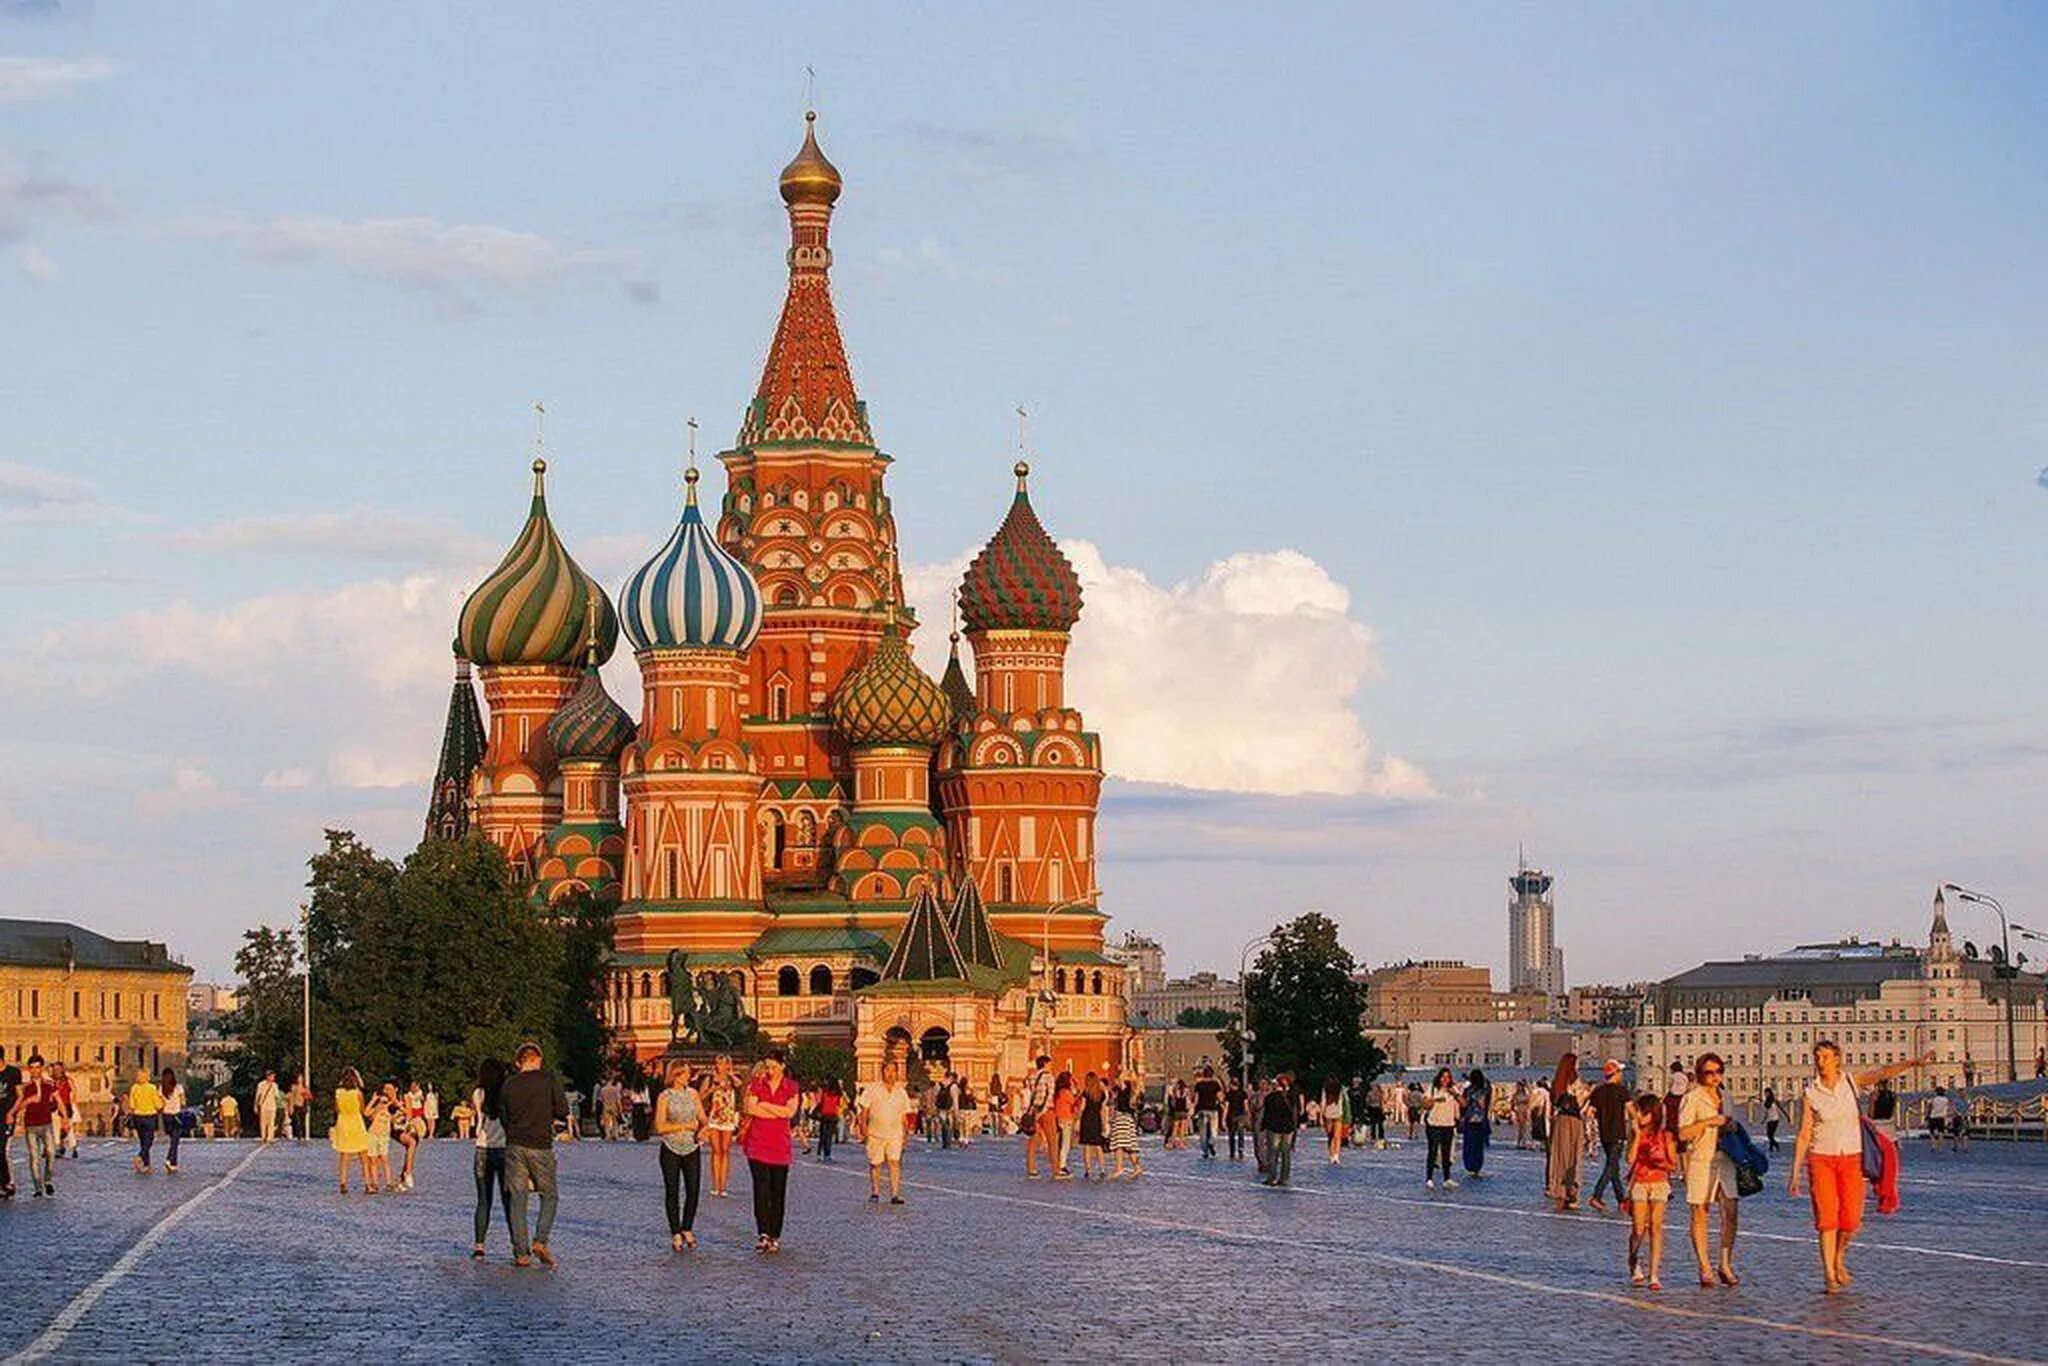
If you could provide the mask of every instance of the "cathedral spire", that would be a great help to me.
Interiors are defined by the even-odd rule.
[[[484,753],[486,736],[471,679],[471,663],[458,654],[438,766],[433,784],[426,826],[427,838],[459,839],[469,829],[471,778]]]
[[[920,883],[911,910],[881,975],[884,982],[899,982],[959,980],[966,978],[966,964],[952,930],[928,880]]]
[[[738,444],[817,442],[872,445],[865,411],[855,392],[829,289],[829,221],[844,182],[817,143],[815,111],[808,111],[803,146],[781,174],[780,189],[791,221],[788,292],[756,395],[744,418]]]

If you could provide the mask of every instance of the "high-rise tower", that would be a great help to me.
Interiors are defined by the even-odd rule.
[[[1553,877],[1540,869],[1529,867],[1524,859],[1509,882],[1513,893],[1508,909],[1509,931],[1509,990],[1514,991],[1540,991],[1555,999],[1565,994],[1563,955],[1555,940],[1555,910],[1551,892]]]

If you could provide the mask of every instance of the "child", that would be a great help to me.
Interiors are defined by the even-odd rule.
[[[1660,1271],[1666,1205],[1671,1194],[1670,1179],[1677,1160],[1676,1146],[1665,1122],[1665,1107],[1659,1097],[1644,1093],[1634,1100],[1634,1130],[1627,1155],[1630,1171],[1629,1197],[1631,1213],[1628,1259],[1631,1284],[1661,1291]],[[1640,1255],[1646,1243],[1648,1249],[1646,1274]]]
[[[388,1153],[392,1132],[393,1104],[385,1092],[391,1089],[388,1085],[372,1097],[366,1111],[368,1119],[368,1147],[366,1157],[366,1191],[373,1194],[391,1187]]]

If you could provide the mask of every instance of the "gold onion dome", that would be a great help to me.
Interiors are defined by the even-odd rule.
[[[815,137],[816,111],[807,111],[804,143],[798,154],[781,172],[780,193],[787,204],[813,203],[829,206],[836,202],[842,189],[841,175],[822,152]]]
[[[1017,487],[1013,503],[1001,526],[965,572],[959,595],[961,617],[969,632],[995,630],[1069,631],[1079,616],[1082,603],[1081,582],[1068,559],[1037,518],[1028,498],[1029,465],[1020,460],[1014,467]]]
[[[831,704],[834,725],[851,745],[935,746],[949,728],[951,705],[943,689],[913,661],[901,629],[892,621],[871,659],[844,682]]]
[[[568,554],[549,520],[544,491],[545,460],[533,461],[534,489],[528,522],[501,563],[468,598],[461,612],[455,644],[459,655],[479,665],[575,665],[585,656],[588,640],[599,663],[609,658],[616,644],[619,623],[606,595]]]

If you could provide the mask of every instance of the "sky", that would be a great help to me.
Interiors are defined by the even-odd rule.
[[[1923,941],[1933,887],[1949,879],[1993,891],[2024,923],[2046,883],[2048,476],[2048,15],[2037,6],[1275,6],[1255,10],[784,6],[735,16],[632,4],[293,7],[0,0],[0,911],[166,940],[205,976],[223,976],[244,927],[289,919],[323,827],[349,827],[396,856],[416,842],[446,701],[454,613],[524,520],[533,402],[547,403],[551,509],[572,554],[616,588],[673,523],[687,418],[723,447],[752,391],[781,299],[786,231],[774,177],[797,147],[811,66],[822,142],[847,181],[833,225],[837,309],[890,473],[911,590],[926,623],[1008,504],[1018,405],[1029,408],[1034,503],[1086,581],[1068,696],[1104,736],[1103,903],[1112,927],[1160,937],[1173,970],[1236,969],[1244,942],[1283,918],[1322,909],[1365,963],[1431,956],[1506,966],[1506,883],[1519,851],[1556,874],[1559,934],[1573,982],[1663,977],[1700,961],[1856,934]]]

